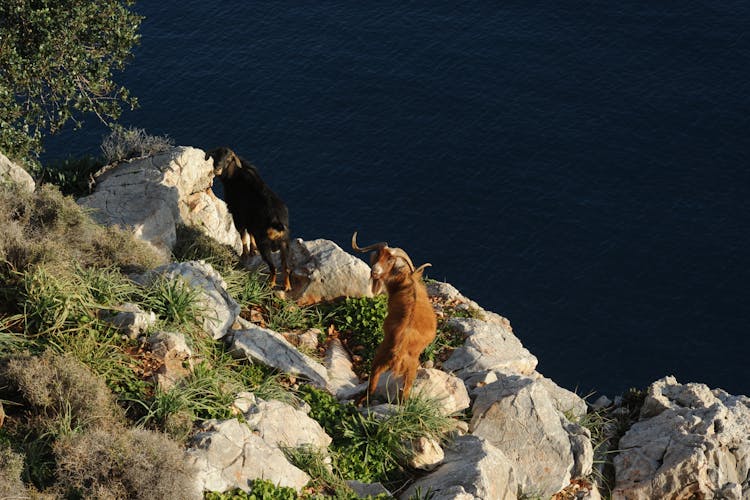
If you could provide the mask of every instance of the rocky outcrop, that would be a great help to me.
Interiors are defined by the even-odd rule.
[[[254,433],[248,425],[235,419],[221,421],[213,420],[206,421],[202,431],[195,436],[188,451],[188,461],[199,469],[197,480],[202,490],[223,492],[239,488],[249,492],[249,483],[256,479],[269,479],[275,484],[294,488],[299,491],[311,479],[307,474],[290,464],[281,450],[276,446],[270,445],[260,436]]]
[[[519,339],[515,336],[510,328],[499,323],[467,318],[452,318],[446,324],[446,328],[453,328],[462,333],[465,337],[464,345],[454,351],[450,358],[443,363],[444,370],[453,372],[462,379],[466,379],[476,374],[494,370],[525,375],[533,373],[537,363],[537,358],[524,348]]]
[[[344,251],[332,241],[323,239],[308,241],[297,239],[292,242],[290,249],[293,264],[292,275],[293,290],[287,295],[301,305],[307,305],[336,299],[342,297],[367,297],[372,296],[370,281],[370,268],[363,261]]]
[[[359,379],[352,369],[352,363],[351,358],[339,339],[335,338],[330,342],[326,351],[325,360],[325,366],[327,370],[330,387],[332,393],[341,399],[345,399],[345,395],[359,386]]]
[[[616,483],[612,499],[701,498],[750,499],[750,398],[743,396],[732,396],[719,389],[711,390],[704,384],[679,384],[674,377],[664,377],[650,386],[642,408],[639,422],[633,425],[619,441],[620,452],[614,459]]]
[[[0,152],[0,183],[5,182],[9,182],[20,187],[23,190],[32,193],[35,189],[35,183],[32,177],[21,167],[17,165]]]
[[[458,438],[446,450],[444,462],[433,472],[412,484],[399,498],[403,500],[411,498],[419,491],[424,496],[429,490],[432,500],[462,500],[478,499],[516,500],[518,489],[512,464],[503,452],[484,439],[476,436],[463,436]]]
[[[232,330],[232,337],[230,341],[232,351],[235,356],[248,359],[253,362],[258,362],[277,369],[283,372],[302,376],[318,387],[327,388],[329,384],[326,367],[300,352],[280,334],[272,330],[255,325],[240,318],[238,321],[243,329]]]
[[[332,440],[318,423],[308,416],[309,406],[306,410],[296,408],[286,403],[278,401],[269,401],[257,400],[255,404],[251,404],[243,415],[248,426],[269,444],[273,446],[297,448],[302,447],[307,447],[315,449],[326,449]]]
[[[78,200],[81,205],[94,209],[92,215],[99,223],[131,229],[137,237],[150,243],[168,256],[176,241],[176,227],[180,224],[199,228],[217,241],[232,246],[237,252],[241,251],[241,242],[225,203],[209,193],[213,180],[213,166],[211,160],[205,160],[205,153],[199,149],[188,147],[176,147],[164,153],[130,161],[108,168],[97,176],[94,193]]]
[[[524,492],[531,492],[548,497],[567,486],[571,478],[584,476],[590,473],[593,459],[593,451],[587,430],[567,420],[556,407],[553,399],[542,383],[532,378],[519,375],[507,375],[501,377],[495,382],[475,390],[475,399],[472,409],[472,418],[469,429],[472,434],[486,439],[501,450],[511,460],[519,484]]]

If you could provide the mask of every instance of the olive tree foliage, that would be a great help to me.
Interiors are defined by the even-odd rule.
[[[70,120],[78,127],[82,124],[82,115],[93,113],[104,123],[116,120],[124,103],[133,107],[138,103],[125,88],[114,83],[114,72],[122,70],[131,57],[131,50],[140,38],[138,31],[142,18],[131,10],[133,0],[0,0],[0,150],[13,159],[34,163],[42,150],[42,141],[45,134],[54,133]]]

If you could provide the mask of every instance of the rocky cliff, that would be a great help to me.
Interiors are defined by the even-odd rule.
[[[429,282],[428,289],[444,329],[454,341],[443,358],[431,361],[419,371],[413,392],[438,403],[441,412],[456,422],[447,439],[428,439],[410,443],[409,478],[394,495],[407,500],[429,492],[431,499],[599,498],[601,493],[623,499],[681,498],[750,498],[750,399],[697,384],[682,385],[669,376],[652,384],[635,408],[620,400],[591,404],[537,372],[537,358],[525,348],[506,318],[484,309],[447,283]],[[124,227],[166,256],[172,253],[180,226],[188,226],[237,251],[241,243],[224,203],[211,194],[212,168],[201,150],[180,146],[166,153],[113,166],[98,177],[94,193],[79,200],[100,224]],[[251,392],[238,391],[229,406],[237,418],[208,419],[191,432],[184,451],[184,462],[195,471],[192,494],[199,499],[205,491],[248,490],[258,478],[304,492],[312,477],[290,462],[287,449],[305,447],[326,451],[333,441],[308,406],[260,398]],[[325,332],[314,333],[307,348],[300,347],[303,332],[279,331],[243,312],[221,273],[206,261],[172,262],[131,278],[142,286],[158,281],[187,283],[204,313],[198,328],[207,336],[224,344],[236,359],[287,374],[295,384],[311,384],[345,403],[365,388],[354,372],[357,355],[336,337],[319,344]],[[293,241],[293,289],[284,299],[302,307],[348,297],[371,297],[368,266],[329,240]],[[123,305],[111,324],[131,338],[142,338],[149,357],[157,360],[156,384],[164,391],[181,382],[199,364],[201,354],[192,351],[190,339],[178,332],[158,331],[153,311]],[[361,411],[389,414],[395,410],[388,403]],[[389,381],[384,379],[378,392],[387,403]],[[0,157],[1,172],[14,172],[4,157]],[[369,487],[356,481],[349,486],[363,493]],[[249,270],[262,265],[258,258],[245,263]],[[5,177],[17,183],[16,173]]]

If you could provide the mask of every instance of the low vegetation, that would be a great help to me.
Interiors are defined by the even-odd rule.
[[[202,330],[204,314],[197,292],[182,280],[153,276],[148,280],[134,278],[166,262],[162,256],[127,232],[98,225],[70,196],[87,194],[93,174],[106,163],[158,152],[172,145],[169,138],[148,136],[142,129],[117,129],[103,142],[103,156],[46,165],[37,172],[40,183],[35,193],[26,193],[6,184],[0,185],[0,401],[6,417],[0,424],[0,498],[14,494],[68,498],[186,498],[193,470],[185,463],[181,452],[204,420],[237,418],[231,407],[238,392],[252,391],[257,397],[311,405],[311,414],[334,440],[328,450],[285,449],[289,460],[313,478],[302,493],[259,480],[253,483],[252,492],[210,493],[205,498],[357,498],[345,481],[381,482],[396,492],[409,483],[415,472],[408,467],[412,441],[425,436],[442,442],[450,436],[456,420],[441,415],[434,402],[415,396],[386,415],[361,415],[352,404],[342,404],[329,394],[262,365],[246,363],[231,356],[223,342],[214,340]],[[301,307],[274,294],[265,275],[246,271],[234,251],[194,229],[179,227],[172,261],[205,260],[224,277],[230,295],[240,304],[243,318],[277,331],[290,332],[319,328],[321,345],[336,336],[355,354],[354,370],[366,379],[375,349],[382,339],[382,326],[387,306],[387,297],[351,298],[312,307]],[[154,375],[162,363],[149,349],[144,338],[157,331],[182,332],[194,355],[184,379],[169,388],[157,386]],[[108,319],[127,302],[156,314],[157,322],[139,338],[129,338],[112,326]],[[463,341],[459,334],[441,324],[435,342],[425,351],[424,360],[438,363]],[[450,309],[450,316],[465,312]]]
[[[287,449],[289,459],[313,478],[302,494],[256,480],[252,494],[237,492],[207,498],[357,498],[344,481],[380,481],[397,489],[413,475],[406,464],[410,454],[409,441],[424,435],[444,440],[453,427],[453,419],[442,417],[430,401],[414,398],[387,417],[361,416],[352,405],[341,405],[331,395],[262,366],[233,359],[223,342],[215,341],[202,330],[203,314],[195,291],[182,280],[153,279],[144,285],[130,278],[164,263],[156,253],[127,233],[98,226],[83,209],[53,185],[42,185],[31,195],[4,185],[0,190],[0,344],[0,400],[7,416],[0,430],[0,482],[18,492],[74,498],[185,498],[192,472],[181,457],[183,448],[203,420],[235,418],[231,407],[237,392],[251,391],[261,398],[310,403],[313,415],[335,440],[326,454],[306,449]],[[321,307],[303,308],[272,293],[265,275],[245,271],[233,250],[187,228],[179,228],[174,260],[207,260],[221,273],[247,319],[280,331],[303,330],[314,326],[346,339],[359,355],[357,370],[366,375],[371,356],[382,335],[386,298],[352,299]],[[168,390],[159,388],[152,377],[159,364],[141,340],[125,337],[106,321],[125,302],[155,312],[158,321],[151,329],[183,332],[195,355],[188,377]]]

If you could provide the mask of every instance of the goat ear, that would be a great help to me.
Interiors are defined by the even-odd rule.
[[[399,256],[395,256],[393,267],[395,269],[399,271],[405,270],[411,273],[411,268],[407,262],[401,257]]]
[[[225,170],[226,168],[227,177],[231,178],[235,173],[235,171],[241,167],[241,162],[238,156],[232,151],[228,149],[228,153],[225,159],[226,163]]]

